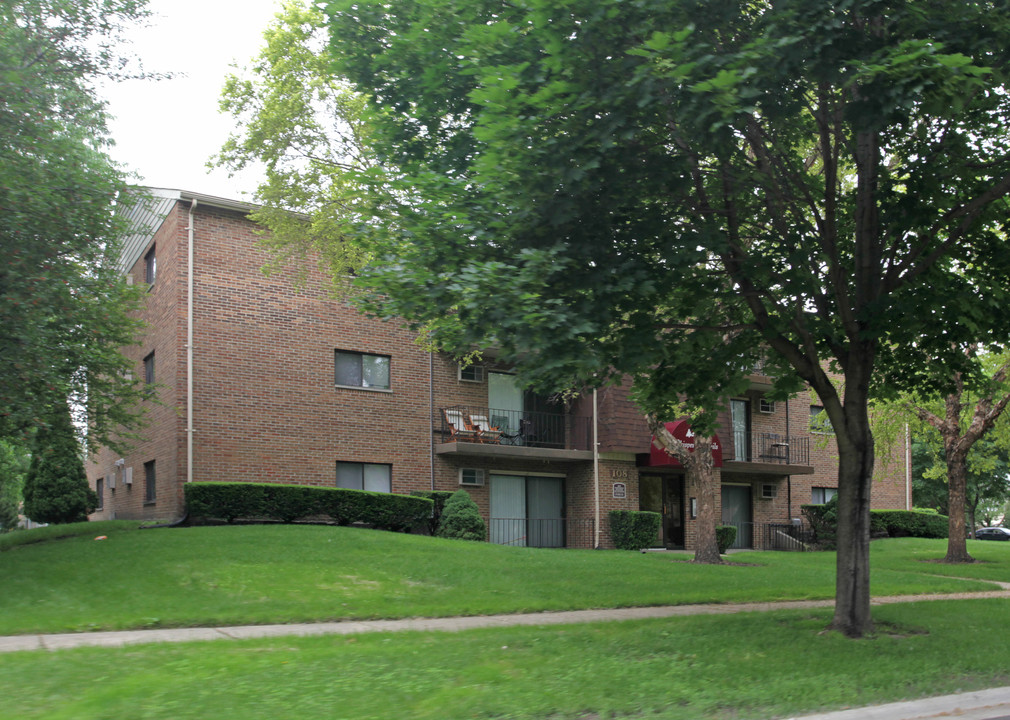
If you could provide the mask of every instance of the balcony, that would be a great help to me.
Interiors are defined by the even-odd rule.
[[[483,407],[457,405],[441,409],[435,426],[439,441],[435,449],[436,454],[475,455],[489,457],[537,458],[546,460],[577,461],[592,459],[592,435],[591,418],[544,412],[531,412]]]
[[[811,474],[815,471],[810,465],[810,438],[806,436],[788,436],[775,433],[759,432],[750,433],[735,431],[729,437],[731,444],[724,452],[724,471],[782,475],[789,474]]]

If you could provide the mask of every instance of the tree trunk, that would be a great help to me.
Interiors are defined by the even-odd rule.
[[[967,552],[965,517],[966,495],[966,453],[955,450],[947,453],[948,491],[948,540],[947,553],[943,562],[952,563],[972,563],[975,559]]]
[[[850,424],[840,433],[836,427],[836,436],[839,446],[838,514],[835,611],[831,627],[850,637],[861,637],[872,629],[869,581],[870,501],[874,459],[874,446],[868,422],[860,422],[857,412],[849,416]],[[846,411],[855,409],[848,405]]]
[[[697,542],[694,560],[696,563],[717,564],[722,562],[719,552],[716,531],[718,520],[716,513],[716,484],[714,478],[714,464],[711,449],[711,438],[695,437],[695,449],[686,465],[688,480],[697,488],[699,505],[698,510]]]

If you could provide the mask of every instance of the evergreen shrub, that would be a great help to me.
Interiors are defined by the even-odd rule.
[[[259,483],[199,482],[184,485],[188,513],[193,518],[217,518],[232,522],[238,519],[279,521],[287,523],[310,517],[325,517],[341,525],[364,523],[383,530],[408,531],[416,525],[427,521],[432,511],[432,501],[426,498],[347,489]]]
[[[420,490],[409,493],[413,496],[428,498],[433,501],[433,512],[427,523],[428,533],[433,536],[436,534],[445,504],[454,492],[452,491],[440,491]]]
[[[734,526],[716,526],[716,536],[719,554],[725,554],[735,541],[737,536],[737,528]]]
[[[478,541],[485,541],[487,537],[487,526],[480,514],[479,509],[467,491],[461,489],[452,493],[446,502],[442,511],[439,525],[436,532],[437,536],[447,538]]]
[[[654,545],[660,528],[662,518],[659,513],[647,511],[613,510],[609,512],[611,536],[616,548],[624,550],[640,550]]]
[[[79,444],[71,421],[69,409],[64,407],[53,414],[50,425],[39,429],[33,442],[32,457],[23,488],[24,510],[26,516],[37,523],[56,524],[88,521],[88,515],[97,509],[98,496],[89,486]]]

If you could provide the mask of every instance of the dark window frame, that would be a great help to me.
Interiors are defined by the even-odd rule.
[[[157,271],[156,270],[156,246],[152,245],[151,249],[144,255],[144,269],[145,281],[148,285],[153,286],[156,280]]]
[[[382,492],[391,493],[393,473],[391,463],[380,463],[353,461],[345,461],[337,460],[335,467],[335,481],[336,487],[347,489],[365,490],[365,467],[372,467],[385,468],[386,472],[387,490],[369,490],[373,492]],[[356,469],[360,469],[360,477],[355,485],[341,484],[341,466],[350,471]],[[344,479],[348,475],[344,473]]]
[[[336,387],[347,388],[357,388],[369,390],[388,392],[392,390],[391,364],[391,355],[342,350],[334,350],[334,382]],[[368,361],[385,361],[385,385],[370,383],[366,378],[366,363]]]
[[[156,461],[152,460],[144,463],[145,481],[145,494],[144,505],[156,504],[157,493],[156,482]]]

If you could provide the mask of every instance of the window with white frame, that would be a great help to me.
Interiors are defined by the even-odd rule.
[[[336,486],[340,488],[353,489],[387,493],[391,492],[391,465],[387,464],[373,463],[349,462],[337,461],[336,466]]]
[[[339,386],[390,390],[390,356],[336,350],[335,355],[335,384]]]
[[[813,487],[811,502],[813,504],[825,504],[837,495],[837,488],[819,487]]]
[[[479,365],[466,365],[460,364],[458,378],[462,381],[480,383],[484,381],[484,367]]]

